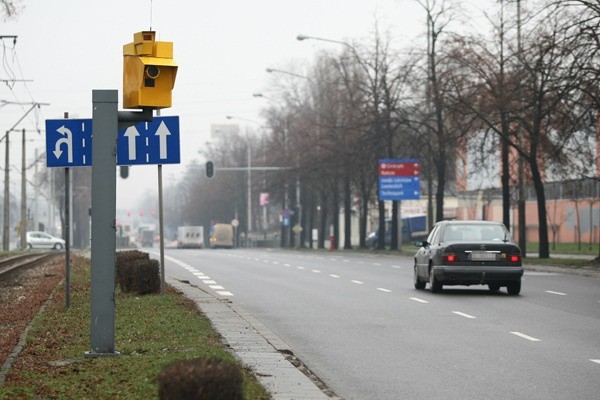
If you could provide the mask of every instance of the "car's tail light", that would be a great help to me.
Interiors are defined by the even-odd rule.
[[[517,263],[521,261],[521,256],[518,254],[512,254],[514,255],[510,255],[509,258],[510,262],[515,263]]]
[[[444,263],[452,263],[457,261],[458,259],[457,255],[453,253],[444,253],[442,257]]]

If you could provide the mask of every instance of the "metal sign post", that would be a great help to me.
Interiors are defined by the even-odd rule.
[[[94,166],[92,170],[92,194],[91,289],[90,351],[84,354],[89,357],[112,356],[120,354],[115,349],[115,284],[116,238],[115,234],[116,196],[116,177],[115,173],[116,157],[116,144],[118,128],[118,92],[114,90],[93,90],[92,94],[93,108],[93,141],[92,156],[94,160]]]

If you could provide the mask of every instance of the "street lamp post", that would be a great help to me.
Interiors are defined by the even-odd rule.
[[[246,246],[249,247],[249,235],[252,229],[252,201],[251,190],[252,186],[251,169],[251,146],[250,141],[247,134],[246,136],[247,146],[247,164],[248,168],[247,173],[247,223]],[[261,125],[257,122],[249,119],[227,115],[226,118],[229,119],[238,119],[247,121]]]
[[[305,235],[302,228],[302,210],[300,184],[300,172],[298,171],[296,183],[296,202],[298,210],[298,216],[297,218],[300,229],[299,238],[299,242],[298,246],[302,247],[304,243],[303,239]],[[274,68],[266,68],[266,72],[271,73],[279,73],[292,76],[298,78],[307,80],[309,83],[314,84],[313,80],[306,76],[283,70]],[[320,115],[316,106],[316,127],[317,141],[320,136]],[[285,145],[286,157],[287,159],[287,134],[285,140]],[[253,94],[256,97],[266,97],[259,93]],[[284,206],[287,210],[287,181],[286,184],[286,205]],[[319,148],[317,145],[317,152]]]

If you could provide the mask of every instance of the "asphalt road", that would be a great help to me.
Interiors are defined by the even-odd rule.
[[[232,250],[166,250],[167,274],[188,280],[228,298],[255,316],[293,349],[295,354],[339,396],[348,399],[595,399],[600,397],[600,279],[555,273],[525,272],[521,295],[509,296],[504,289],[492,294],[484,286],[447,287],[439,294],[413,289],[412,259],[379,255],[277,250],[236,249]]]

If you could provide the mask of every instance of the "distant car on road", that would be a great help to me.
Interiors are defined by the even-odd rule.
[[[417,243],[420,247],[415,256],[414,273],[414,285],[416,289],[424,289],[428,282],[432,292],[440,292],[444,285],[487,285],[491,291],[497,291],[502,287],[506,287],[509,294],[516,295],[520,293],[523,271],[520,248],[513,240],[507,229],[500,222],[482,221],[439,221],[434,227],[425,241]]]
[[[49,248],[59,250],[65,248],[65,240],[51,235],[45,232],[39,231],[30,231],[26,233],[27,246],[29,249],[36,248]]]

